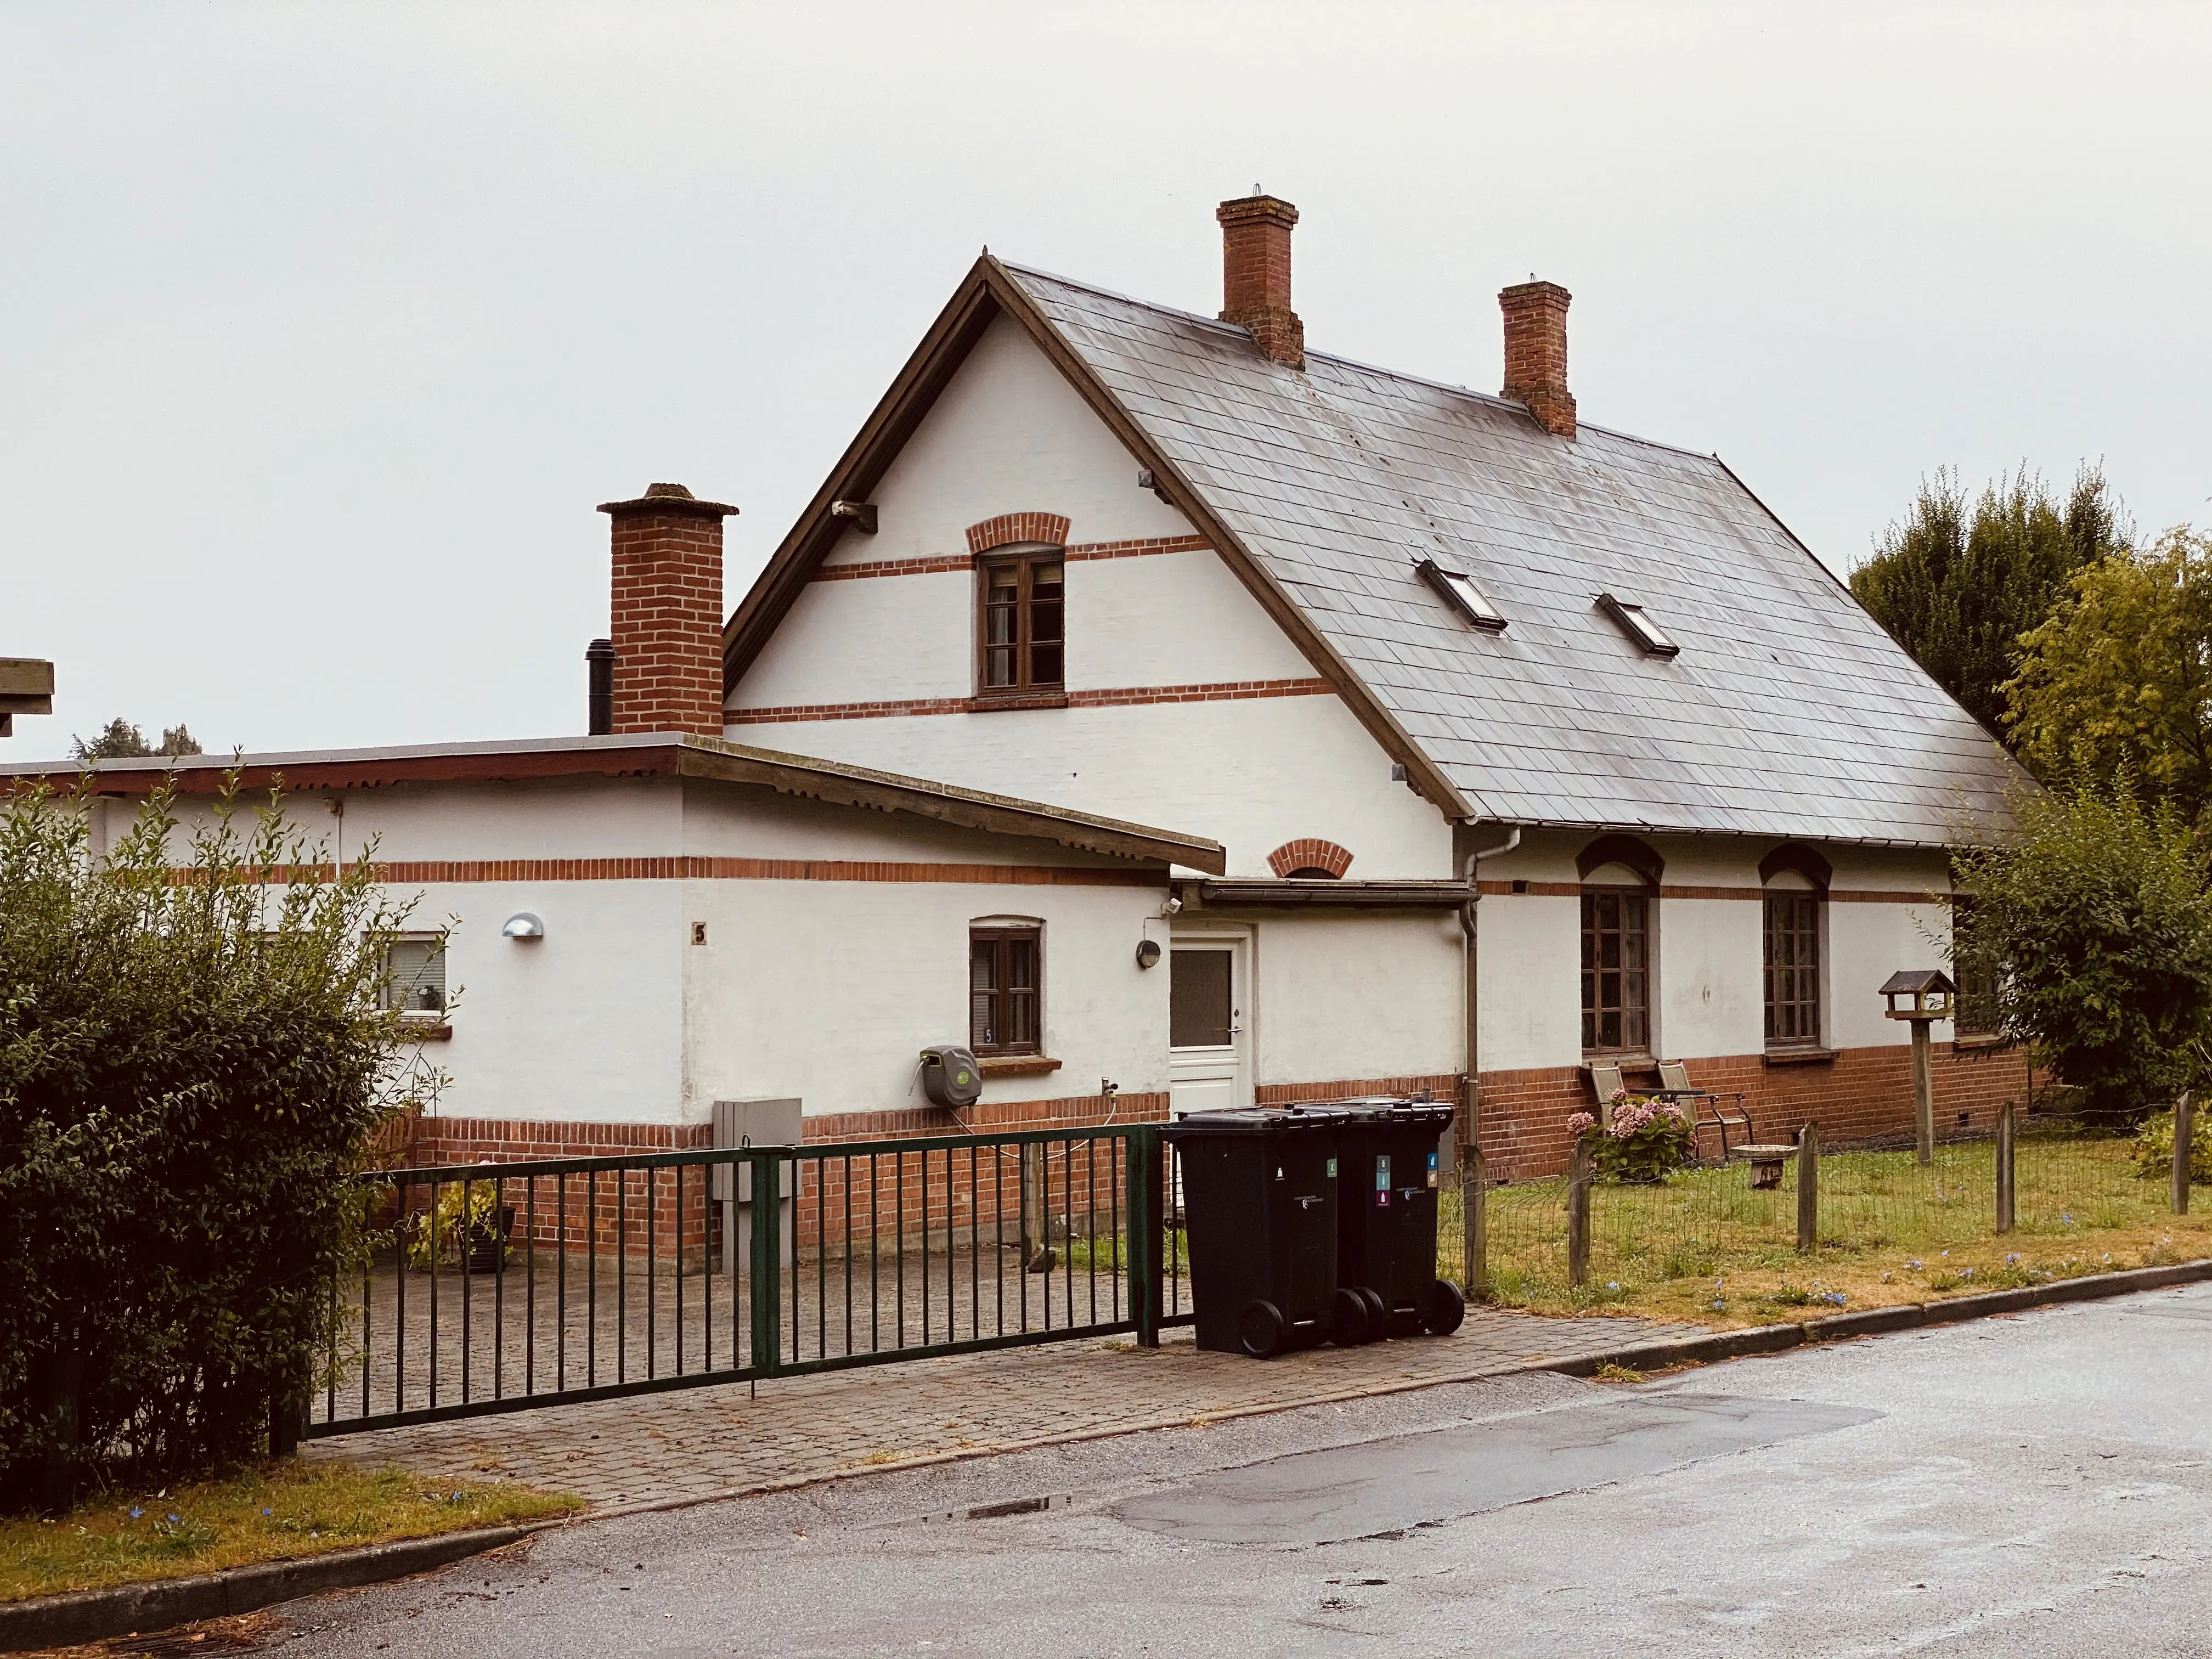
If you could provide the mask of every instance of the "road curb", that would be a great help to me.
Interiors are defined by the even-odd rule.
[[[548,1523],[475,1529],[231,1569],[196,1577],[130,1584],[0,1604],[0,1653],[78,1644],[137,1632],[153,1632],[181,1624],[244,1613],[318,1591],[356,1587],[410,1575],[516,1542],[539,1531]]]
[[[1808,1320],[1637,1344],[1617,1352],[1534,1367],[1586,1378],[1607,1365],[1641,1370],[1782,1352],[1800,1346],[1948,1324],[2038,1307],[2107,1297],[2212,1279],[2212,1259],[2173,1265],[2112,1272],[1936,1301],[1845,1312]]]

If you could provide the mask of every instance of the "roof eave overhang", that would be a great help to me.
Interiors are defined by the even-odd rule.
[[[1210,909],[1340,908],[1456,909],[1474,896],[1466,883],[1457,881],[1278,879],[1211,879],[1196,884],[1204,906]]]

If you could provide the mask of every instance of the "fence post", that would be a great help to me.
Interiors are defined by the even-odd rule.
[[[1139,1347],[1158,1348],[1162,1301],[1160,1217],[1161,1165],[1159,1133],[1156,1125],[1132,1126],[1127,1139],[1127,1275]]]
[[[1490,1297],[1486,1259],[1486,1181],[1483,1158],[1479,1146],[1470,1145],[1461,1152],[1463,1236],[1463,1272],[1467,1279],[1466,1292],[1469,1300],[1487,1301]]]
[[[1021,1234],[1020,1253],[1024,1271],[1030,1273],[1049,1273],[1057,1263],[1050,1247],[1049,1170],[1047,1144],[1041,1140],[1025,1144],[1020,1148]]]
[[[2001,1236],[2013,1231],[2014,1222],[2015,1176],[2015,1103],[2008,1099],[2001,1105],[1998,1115],[1996,1158],[1996,1232]]]
[[[1818,1129],[1815,1122],[1808,1121],[1800,1133],[1797,1149],[1796,1248],[1799,1253],[1810,1253],[1816,1248],[1818,1228]]]
[[[280,1390],[270,1395],[268,1433],[268,1451],[271,1458],[289,1458],[296,1455],[303,1413],[301,1405]]]
[[[751,1372],[757,1377],[774,1375],[779,1370],[781,1353],[781,1234],[780,1171],[777,1155],[773,1150],[754,1149],[744,1162],[750,1182],[750,1235],[747,1279],[750,1306]]]
[[[2185,1090],[2175,1103],[2173,1119],[2174,1140],[2172,1161],[2171,1209],[2174,1214],[2187,1214],[2190,1202],[2193,1146],[2193,1107],[2191,1092]]]
[[[1579,1138],[1571,1155],[1567,1194],[1568,1275],[1571,1288],[1581,1288],[1587,1280],[1589,1249],[1591,1158],[1586,1146]]]
[[[1911,1021],[1911,1050],[1915,1095],[1916,1152],[1917,1163],[1923,1166],[1932,1165],[1935,1139],[1931,1046],[1929,1019],[1915,1018]]]

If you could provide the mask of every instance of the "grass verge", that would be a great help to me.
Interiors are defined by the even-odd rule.
[[[1566,1282],[1564,1181],[1540,1182],[1490,1190],[1488,1257],[1495,1304],[1553,1315],[1631,1315],[1726,1329],[1810,1318],[1845,1310],[1914,1304],[2111,1271],[2212,1257],[2212,1214],[2171,1215],[2166,1182],[2139,1175],[2126,1138],[2057,1135],[2022,1138],[2016,1166],[2014,1231],[1995,1233],[1995,1153],[1989,1142],[1945,1145],[1924,1169],[1910,1152],[1834,1153],[1820,1160],[1817,1247],[1802,1255],[1796,1248],[1797,1199],[1794,1162],[1780,1188],[1755,1190],[1747,1165],[1686,1171],[1653,1187],[1593,1186],[1589,1278],[1580,1288]],[[1458,1194],[1445,1192],[1440,1227],[1441,1270],[1451,1274],[1458,1252]]]
[[[254,1466],[226,1477],[177,1485],[150,1492],[102,1495],[59,1519],[16,1518],[0,1521],[0,1601],[180,1577],[374,1544],[568,1514],[583,1506],[575,1497],[521,1487],[435,1480],[393,1468],[374,1469],[337,1461],[285,1460]]]

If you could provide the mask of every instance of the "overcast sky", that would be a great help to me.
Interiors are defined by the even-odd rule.
[[[1310,347],[1492,392],[1501,379],[1496,290],[1533,272],[1573,290],[1571,380],[1583,419],[1722,455],[1824,559],[1847,570],[1937,465],[1978,481],[2024,461],[2060,482],[2097,457],[2143,528],[2212,519],[2212,5],[1253,5],[317,6],[0,5],[0,652],[57,660],[56,715],[20,719],[7,757],[54,757],[114,714],[249,750],[547,735],[583,729],[585,643],[607,626],[605,501],[668,478],[743,507],[729,531],[732,605],[979,250],[1208,314],[1219,308],[1216,202],[1261,185],[1298,205],[1295,296]]]

